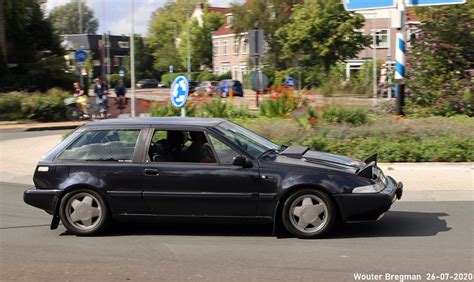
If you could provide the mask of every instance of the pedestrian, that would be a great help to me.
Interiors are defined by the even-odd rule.
[[[99,78],[101,77],[97,77],[95,80],[94,92],[96,96],[96,114],[101,112],[100,110],[101,104],[104,108],[105,112],[107,112],[108,108],[108,90],[107,85]]]
[[[125,97],[126,93],[126,88],[124,84],[122,79],[119,79],[114,89],[117,97],[117,104],[122,105],[126,105],[127,103],[127,101]]]
[[[88,117],[89,116],[88,107],[88,100],[89,102],[88,96],[80,85],[79,82],[74,82],[73,84],[74,90],[74,94],[73,94],[76,99],[76,102],[79,107],[83,113],[84,117]]]

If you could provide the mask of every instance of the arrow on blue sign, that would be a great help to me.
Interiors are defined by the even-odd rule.
[[[87,52],[81,49],[80,49],[75,52],[75,56],[76,62],[82,63],[86,61],[88,57]]]
[[[180,108],[184,106],[187,100],[189,91],[189,84],[187,79],[183,76],[178,76],[174,81],[170,89],[171,99],[172,104],[176,107],[180,107]]]
[[[344,4],[346,10],[350,11],[363,10],[372,9],[393,8],[396,6],[396,0],[343,0],[343,4]]]

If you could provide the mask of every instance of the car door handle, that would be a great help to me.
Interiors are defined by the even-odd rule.
[[[149,168],[151,169],[144,169],[144,173],[147,175],[159,175],[159,173],[158,169],[153,169]]]

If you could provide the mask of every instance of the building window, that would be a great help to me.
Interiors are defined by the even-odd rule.
[[[248,40],[247,38],[244,38],[242,42],[242,54],[247,54],[249,50],[247,49],[249,49]]]
[[[388,29],[377,29],[379,30],[375,30],[376,43],[376,48],[389,48],[390,40],[389,35],[390,37],[390,33]],[[371,36],[373,36],[373,32],[374,30],[372,30]]]
[[[233,44],[233,53],[234,55],[238,55],[239,51],[239,41],[238,39],[234,39]]]
[[[113,65],[117,67],[118,66],[120,66],[120,58],[118,57],[114,57],[113,60]]]
[[[219,50],[219,41],[214,41],[213,46],[213,54],[214,56],[218,56]]]
[[[230,27],[232,27],[233,21],[233,15],[231,14],[227,14],[225,15],[226,19],[226,25]]]
[[[228,40],[223,40],[223,55],[226,56],[228,55]]]
[[[119,41],[117,42],[119,47],[123,49],[127,49],[131,47],[129,47],[129,42],[127,41]]]
[[[230,70],[230,68],[228,64],[222,64],[221,67],[221,74],[224,74],[229,72]]]

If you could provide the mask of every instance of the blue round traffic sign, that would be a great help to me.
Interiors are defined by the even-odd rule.
[[[185,76],[178,76],[173,82],[170,91],[171,100],[172,104],[176,107],[183,107],[185,104],[187,100],[189,91],[189,85],[188,81]]]
[[[88,57],[88,56],[87,52],[81,49],[80,49],[75,52],[75,56],[76,62],[82,63],[86,61]]]
[[[119,70],[119,75],[122,77],[126,76],[125,75],[125,71],[123,70]]]

